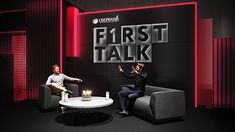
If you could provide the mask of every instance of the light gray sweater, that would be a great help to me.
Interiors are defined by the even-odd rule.
[[[51,83],[55,83],[59,85],[60,86],[64,86],[63,83],[64,80],[74,81],[78,79],[76,78],[69,77],[61,73],[59,75],[53,74],[49,76],[46,82],[46,85],[51,85]]]

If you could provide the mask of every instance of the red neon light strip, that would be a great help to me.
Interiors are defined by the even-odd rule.
[[[0,11],[0,15],[2,13],[10,13],[17,12],[26,11],[28,9],[19,9],[17,10],[12,10]]]
[[[195,41],[194,48],[195,60],[194,77],[194,97],[194,107],[197,108],[198,104],[198,72],[198,60],[197,53],[198,55],[197,45],[198,39],[197,41],[198,33],[198,15],[197,2],[185,2],[181,3],[168,4],[160,5],[150,6],[138,7],[126,8],[110,10],[96,11],[80,13],[78,14],[81,15],[96,14],[100,13],[117,12],[133,10],[139,10],[143,9],[158,8],[168,7],[177,6],[190,5],[194,5],[195,7],[195,26],[194,24],[195,32]]]
[[[195,49],[194,53],[195,51],[194,55],[195,53],[195,59],[194,57],[195,61],[195,70],[194,68],[195,72],[195,76],[194,79],[195,77],[194,84],[195,82],[194,86],[195,84],[194,89],[195,90],[194,92],[195,96],[194,94],[195,98],[194,96],[195,104],[194,104],[195,106],[193,107],[197,108],[198,104],[198,62],[197,58],[198,60],[197,55],[198,57],[197,53],[198,51],[197,46],[198,48],[197,44],[198,40],[197,41],[198,37],[198,30],[197,32],[198,28],[198,16],[197,11],[198,13],[197,8],[197,2],[192,2],[195,6],[195,13],[194,11],[195,15],[195,42],[194,47],[195,45],[194,51]]]
[[[159,5],[149,6],[135,7],[127,8],[115,9],[109,10],[95,11],[87,12],[79,13],[79,15],[95,14],[101,13],[116,12],[126,11],[133,10],[138,10],[145,9],[156,8],[169,7],[176,6],[191,5],[191,4],[193,5],[197,5],[197,2],[184,2],[182,3],[167,4]]]
[[[15,33],[26,33],[26,30],[20,30],[18,31],[8,31],[0,32],[0,34]]]
[[[62,21],[63,14],[63,10],[62,12],[63,8],[63,3],[62,2],[64,1],[60,0],[60,4],[59,2],[60,6],[60,36],[59,34],[60,38],[60,72],[63,72],[63,38],[62,40],[63,36],[63,32],[62,34],[63,28],[62,30],[63,26],[63,22],[62,24],[63,20]]]

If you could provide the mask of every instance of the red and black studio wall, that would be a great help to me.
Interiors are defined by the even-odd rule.
[[[209,1],[199,1],[199,18],[198,31],[198,54],[199,52],[198,61],[198,72],[199,76],[198,95],[198,106],[204,106],[210,109],[214,108],[218,108],[227,109],[234,108],[234,99],[235,90],[234,81],[235,83],[234,77],[235,73],[234,72],[234,46],[233,46],[235,35],[234,29],[235,25],[235,21],[233,12],[234,8],[231,0],[225,1],[220,0],[218,1],[214,1],[213,4]]]
[[[226,1],[220,1],[217,7],[218,13],[214,16],[213,21],[213,50],[212,48],[213,54],[213,104],[214,108],[221,108],[226,109],[235,108],[235,87],[234,82],[235,84],[235,77],[234,79],[235,73],[235,67],[234,63],[235,57],[234,45],[235,33],[235,26],[234,9],[234,5],[230,3],[234,2],[230,0]]]
[[[77,48],[78,54],[77,56],[69,55],[64,58],[64,72],[67,74],[82,78],[84,82],[81,88],[86,89],[92,89],[94,94],[102,96],[106,90],[110,91],[112,97],[117,100],[117,94],[120,89],[119,84],[129,84],[134,82],[121,76],[117,69],[118,64],[123,65],[125,71],[129,72],[131,66],[137,62],[105,63],[93,63],[94,48],[93,45],[93,28],[98,27],[107,26],[108,32],[113,28],[116,28],[117,34],[117,38],[116,42],[121,42],[121,26],[126,25],[131,25],[159,23],[167,22],[169,25],[169,42],[162,44],[152,44],[152,63],[146,63],[146,71],[150,74],[148,84],[176,89],[180,89],[185,91],[187,100],[186,101],[188,106],[194,106],[194,65],[195,59],[194,50],[196,25],[195,8],[195,3],[191,3],[179,4],[171,4],[164,6],[159,5],[153,6],[148,6],[119,9],[115,10],[87,12],[78,12],[76,8],[72,7],[67,7],[67,22],[72,22],[68,25],[66,31],[70,30],[70,26],[77,20],[78,22],[77,27],[73,25],[72,31],[65,33],[73,35],[78,27],[77,35],[80,38],[77,38],[78,44],[71,43],[66,40],[66,48],[72,47],[69,51]],[[96,18],[116,17],[118,16],[119,21],[115,23],[102,23],[94,24],[93,20]],[[110,34],[106,37],[108,38],[107,43],[113,44],[111,40],[112,36]],[[78,13],[78,18],[72,19],[74,13]],[[139,17],[134,17],[137,13]],[[79,47],[73,47],[73,45],[77,45]]]
[[[29,0],[27,6],[28,10],[27,17],[27,45],[28,43],[27,52],[28,59],[27,68],[27,79],[28,77],[27,86],[27,99],[32,99],[34,100],[38,98],[38,92],[41,84],[45,84],[47,78],[51,73],[51,66],[54,64],[59,64],[62,69],[61,60],[62,56],[61,47],[62,38],[61,33],[61,20],[62,0]]]
[[[62,0],[24,0],[20,1],[14,0],[9,1],[5,1],[1,2],[0,7],[0,19],[1,17],[0,26],[0,45],[1,65],[1,79],[0,88],[1,98],[5,98],[0,102],[6,102],[10,103],[28,99],[29,100],[33,99],[33,100],[37,99],[39,86],[42,84],[44,84],[51,71],[50,67],[54,64],[58,64],[62,66],[62,38],[63,40],[62,33]]]
[[[235,64],[235,39],[233,38],[214,38],[213,41],[213,104],[214,108],[235,108],[235,68],[234,70]]]
[[[26,73],[27,75],[26,68],[26,51],[26,17],[27,11],[26,6],[26,1],[23,0],[20,4],[16,5],[9,4],[9,2],[3,1],[0,6],[0,19],[1,17],[0,26],[0,67],[1,65],[0,72],[1,76],[0,77],[0,100],[1,104],[10,104],[19,101],[26,100],[26,80],[27,82]],[[14,2],[16,1],[11,1]]]
[[[63,67],[64,73],[72,76],[84,78],[84,85],[90,86],[89,78],[93,76],[87,76],[87,73],[95,73],[98,75],[104,75],[100,72],[96,73],[97,64],[94,68],[88,67],[82,72],[77,71],[88,65],[82,66],[83,58],[87,56],[92,56],[92,53],[86,52],[87,46],[82,43],[76,43],[75,39],[81,40],[75,32],[65,31],[71,29],[75,31],[77,25],[73,25],[77,21],[79,24],[79,19],[72,17],[69,23],[74,23],[66,26],[69,15],[65,15],[68,10],[61,4],[69,2],[73,3],[81,9],[78,12],[74,9],[70,15],[71,16],[77,13],[82,13],[81,10],[88,11],[114,9],[129,7],[134,7],[148,5],[158,5],[170,3],[176,3],[181,1],[163,1],[165,2],[154,1],[150,2],[146,0],[136,2],[124,1],[120,1],[116,0],[109,2],[99,0],[95,1],[91,0],[82,1],[70,0],[21,0],[21,3],[17,0],[11,0],[11,2],[2,1],[0,5],[0,19],[0,46],[1,66],[0,70],[1,75],[0,84],[4,84],[0,89],[1,98],[7,92],[9,98],[4,100],[12,100],[10,102],[28,99],[38,99],[38,93],[39,85],[44,84],[47,78],[51,73],[50,66],[54,64],[58,64]],[[198,42],[198,73],[198,87],[197,100],[199,105],[203,105],[209,108],[234,108],[234,49],[233,45],[234,41],[234,25],[233,8],[230,0],[227,1],[219,0],[212,3],[208,0],[198,1],[199,19],[212,18],[201,22],[202,26],[199,25],[198,29],[210,33],[207,37],[203,38],[208,40],[200,42],[200,37]],[[119,91],[111,86],[117,86],[120,84],[104,81],[99,82],[101,89],[106,89],[105,85],[108,84],[113,90],[113,95]],[[109,73],[116,76],[109,76],[119,80],[121,79],[117,72],[113,72],[116,65],[113,65],[112,68],[105,67]],[[154,79],[149,82],[158,85],[163,85],[168,84],[161,80],[157,83],[153,83]],[[26,63],[22,63],[17,60],[25,60],[26,57]],[[131,83],[124,79],[120,82],[127,83]],[[188,96],[194,96],[190,90]],[[128,71],[129,64],[125,67]],[[22,82],[27,81],[26,86]],[[146,65],[149,70],[151,66]],[[15,68],[15,73],[19,73],[19,75],[13,73]],[[102,90],[97,92],[104,93]],[[201,61],[200,58],[206,58]],[[157,75],[159,72],[153,72]],[[169,82],[168,86],[172,86]],[[64,17],[62,18],[62,12]],[[71,47],[75,47],[73,50]],[[25,51],[25,46],[27,47]]]
[[[1,65],[0,72],[1,73],[0,80],[0,94],[1,98],[0,103],[3,104],[8,104],[13,102],[13,56],[11,52],[11,36],[7,35],[2,35],[0,33],[0,45],[1,43],[0,50],[0,67]],[[4,36],[4,38],[2,37]]]

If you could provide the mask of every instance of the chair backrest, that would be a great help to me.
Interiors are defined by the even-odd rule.
[[[153,92],[166,91],[170,91],[175,89],[172,89],[160,87],[148,85],[146,85],[144,93],[144,95],[149,95],[150,97]]]

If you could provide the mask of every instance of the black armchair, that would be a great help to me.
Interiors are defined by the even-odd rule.
[[[38,98],[39,104],[43,109],[48,110],[52,108],[55,108],[59,106],[60,96],[52,93],[51,88],[49,86],[45,85],[41,85],[39,91],[39,100]],[[79,95],[79,86],[76,84],[72,84],[66,83],[64,84],[67,89],[73,92],[72,98],[73,97],[78,97]]]

